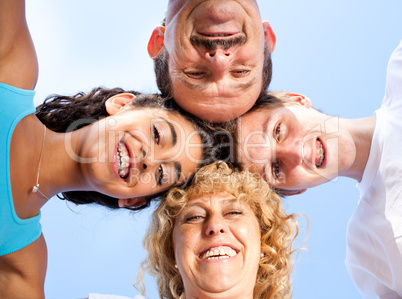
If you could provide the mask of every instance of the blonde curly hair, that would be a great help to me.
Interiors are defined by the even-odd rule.
[[[258,179],[248,171],[235,172],[225,162],[216,162],[200,169],[195,176],[191,185],[185,190],[177,188],[172,189],[166,198],[153,213],[151,223],[144,240],[144,245],[146,253],[146,259],[142,262],[140,271],[137,278],[136,287],[145,295],[145,289],[142,281],[145,271],[156,277],[158,290],[160,298],[179,299],[185,298],[184,287],[179,271],[175,267],[175,260],[172,234],[177,217],[189,201],[207,195],[213,195],[223,192],[231,194],[239,200],[250,205],[260,224],[261,236],[261,253],[264,254],[260,261],[254,292],[254,299],[261,298],[291,298],[292,294],[290,275],[293,269],[293,261],[290,255],[294,252],[292,245],[299,231],[296,215],[292,214],[287,215],[282,208],[281,199],[269,186],[265,181]]]

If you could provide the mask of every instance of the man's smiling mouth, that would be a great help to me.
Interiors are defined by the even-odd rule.
[[[317,168],[320,168],[322,166],[325,156],[325,154],[322,142],[319,138],[317,138],[316,143],[316,148],[317,152],[316,155],[316,159],[315,163]]]

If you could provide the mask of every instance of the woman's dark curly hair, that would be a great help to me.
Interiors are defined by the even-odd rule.
[[[203,154],[202,155],[202,160],[198,168],[208,164],[220,158],[220,153],[218,145],[218,140],[215,140],[213,128],[207,123],[191,115],[178,107],[172,99],[163,99],[159,94],[141,94],[135,91],[127,91],[120,88],[109,89],[98,87],[88,93],[80,92],[72,96],[52,95],[46,98],[43,104],[39,105],[36,109],[36,115],[45,126],[49,129],[56,132],[66,132],[73,131],[97,121],[109,115],[105,107],[106,100],[115,95],[127,92],[136,95],[131,104],[134,108],[149,108],[162,109],[173,113],[182,115],[186,120],[190,122],[201,137]],[[111,208],[119,208],[117,199],[98,192],[88,191],[71,191],[67,192],[63,192],[59,198],[68,200],[77,204],[85,204],[96,203]],[[146,203],[139,207],[128,207],[128,209],[135,210],[140,210],[149,206],[152,200],[163,197],[167,191],[152,195],[145,198]],[[185,181],[184,185],[191,181],[192,176]]]

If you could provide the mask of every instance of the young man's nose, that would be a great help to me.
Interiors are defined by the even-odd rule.
[[[277,145],[276,150],[276,159],[283,161],[287,164],[289,164],[289,167],[300,165],[303,161],[302,148],[302,143],[299,141],[291,141],[293,142],[288,142],[282,143]]]

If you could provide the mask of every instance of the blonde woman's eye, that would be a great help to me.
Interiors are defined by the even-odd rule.
[[[226,214],[228,215],[241,215],[244,213],[242,211],[234,210],[236,211],[231,211]]]
[[[202,217],[203,216],[197,215],[191,215],[193,216],[189,216],[185,218],[185,222],[188,222],[200,220]]]

